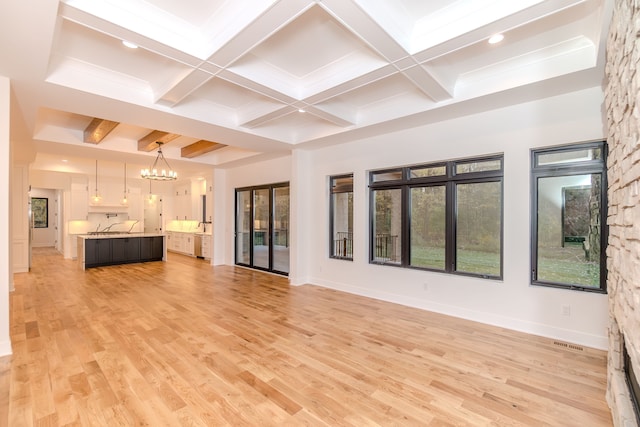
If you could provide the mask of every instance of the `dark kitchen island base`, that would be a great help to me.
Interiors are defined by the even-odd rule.
[[[84,235],[78,237],[78,261],[80,262],[82,269],[105,266],[155,261],[162,261],[166,260],[166,251],[165,236],[156,234],[116,234],[114,235]]]

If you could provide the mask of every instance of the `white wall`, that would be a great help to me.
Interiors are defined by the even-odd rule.
[[[298,265],[308,263],[308,277],[310,283],[491,324],[599,348],[606,348],[607,308],[607,295],[543,287],[530,286],[529,208],[530,204],[530,149],[535,148],[604,138],[601,104],[603,96],[600,89],[596,88],[535,102],[523,104],[364,140],[313,151],[304,163],[306,168],[296,168],[299,179],[306,180],[305,174],[310,174],[309,186],[301,185],[299,191],[305,192],[313,203],[313,208],[298,216],[295,226],[304,231],[307,244],[297,255],[304,258],[293,262]],[[367,171],[374,169],[483,155],[504,152],[504,281],[490,280],[368,264],[368,202]],[[329,215],[328,176],[354,172],[354,262],[329,259],[328,237]],[[570,317],[562,314],[562,306],[570,306]],[[294,238],[291,246],[302,243]],[[307,277],[304,271],[298,277]]]
[[[607,308],[606,295],[543,287],[530,286],[529,208],[530,204],[530,149],[604,138],[601,104],[603,95],[599,87],[565,95],[514,106],[332,147],[312,151],[294,150],[292,156],[224,171],[224,181],[216,175],[216,210],[224,213],[224,225],[215,224],[214,236],[224,236],[224,263],[232,265],[234,261],[234,188],[286,181],[291,181],[291,267],[290,282],[294,285],[310,283],[517,330],[598,348],[606,348]],[[368,170],[484,155],[504,152],[505,166],[504,193],[504,280],[498,281],[368,264]],[[354,172],[354,262],[330,259],[328,243],[329,207],[328,176]],[[563,315],[563,306],[570,306],[570,316]]]
[[[0,235],[5,237],[0,240],[0,356],[12,354],[9,330],[9,291],[12,278],[10,248],[12,240],[12,233],[10,225],[10,215],[11,179],[10,175],[11,167],[10,161],[11,157],[10,142],[10,80],[0,75],[0,184],[0,191],[5,202],[0,205]]]

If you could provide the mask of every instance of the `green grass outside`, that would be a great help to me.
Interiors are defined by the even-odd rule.
[[[458,250],[457,257],[457,271],[462,272],[495,276],[500,276],[500,265],[499,254],[493,252],[489,252],[473,250]],[[412,248],[411,263],[412,266],[438,269],[444,270],[445,264],[445,257],[444,248],[440,247],[422,247],[418,248]]]
[[[538,280],[548,282],[572,284],[593,287],[600,287],[600,267],[598,262],[586,262],[580,243],[574,244],[567,243],[564,248],[540,248],[538,263]],[[496,276],[500,274],[500,266],[499,253],[474,250],[458,250],[457,270],[463,272]],[[445,262],[444,247],[413,247],[411,255],[411,266],[431,268],[444,270]]]
[[[565,243],[564,247],[539,248],[538,259],[538,280],[546,282],[562,283],[593,287],[600,287],[600,266],[598,262],[589,262],[585,260],[584,252],[581,243]]]

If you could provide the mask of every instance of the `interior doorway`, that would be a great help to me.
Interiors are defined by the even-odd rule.
[[[59,250],[61,246],[60,237],[60,214],[59,191],[52,189],[34,188],[29,192],[30,200],[30,216],[29,220],[31,237],[30,241],[31,247],[53,247]]]
[[[144,233],[162,233],[162,200],[159,195],[151,194],[145,195],[144,206]]]
[[[27,267],[30,271],[34,247],[49,248],[53,248],[60,253],[64,252],[63,224],[64,220],[63,215],[63,191],[59,189],[37,188],[31,188],[29,192],[28,205],[29,203],[28,214],[29,233],[28,236],[28,263]]]
[[[262,186],[236,189],[235,224],[235,264],[286,275],[289,274],[289,183],[282,183]]]

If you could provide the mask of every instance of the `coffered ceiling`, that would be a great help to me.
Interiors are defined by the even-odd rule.
[[[248,0],[63,0],[34,8],[22,0],[6,0],[0,8],[0,55],[0,73],[11,78],[20,120],[13,137],[33,141],[36,152],[51,154],[69,152],[92,159],[101,156],[143,162],[155,153],[138,152],[139,140],[155,131],[177,136],[163,147],[164,155],[187,170],[213,166],[223,167],[286,154],[294,147],[313,148],[346,141],[602,84],[604,45],[611,5],[607,0]],[[83,133],[95,118],[119,123],[97,145],[84,142]],[[183,148],[201,141],[215,142],[218,149],[182,158]],[[489,45],[488,38],[502,32],[505,40]],[[123,46],[122,40],[137,44],[137,50]]]

